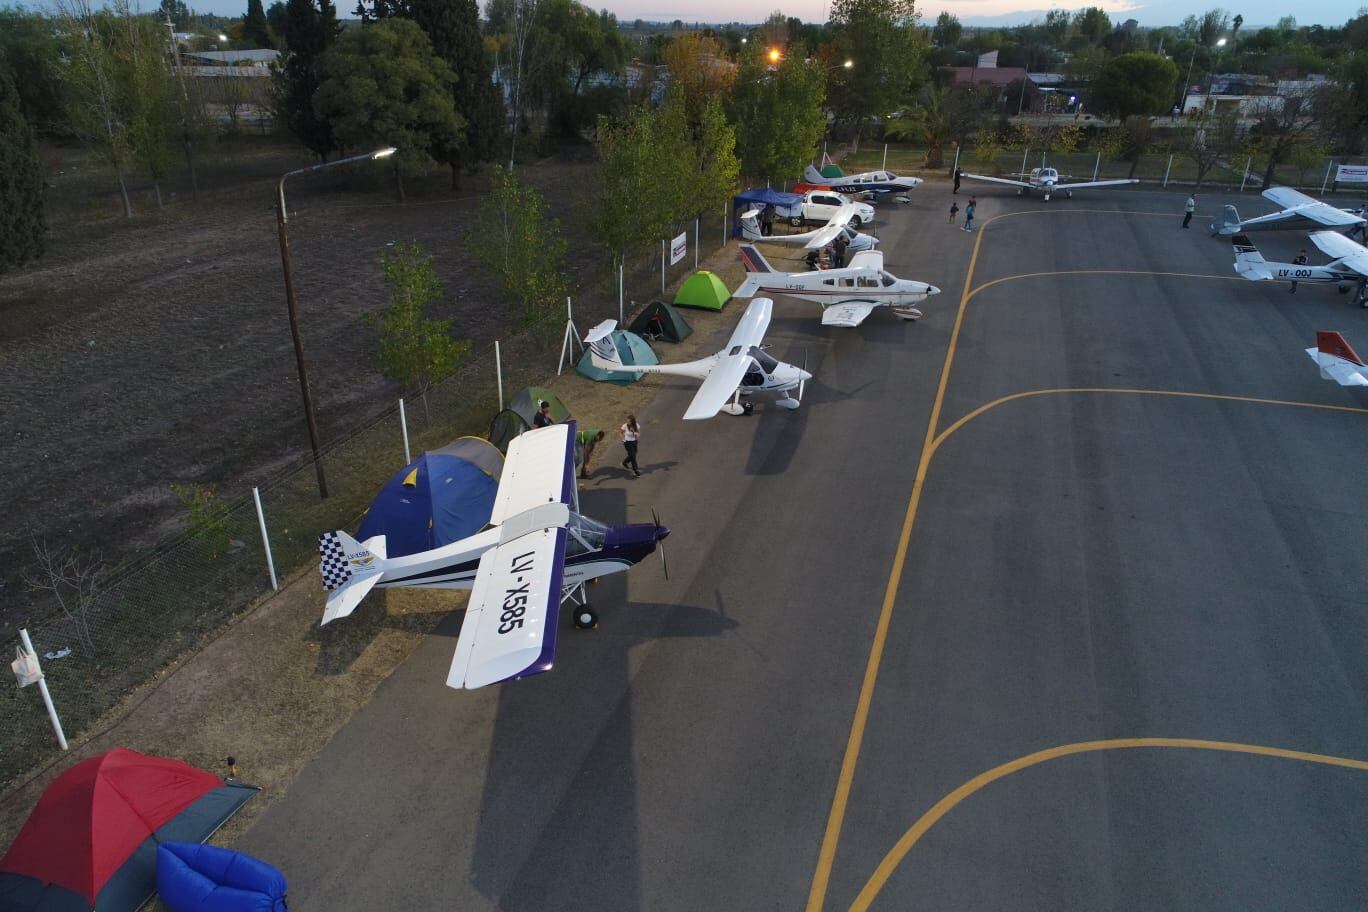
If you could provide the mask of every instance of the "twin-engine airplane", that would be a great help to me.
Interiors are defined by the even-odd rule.
[[[838,236],[845,235],[849,253],[875,249],[880,239],[856,231],[849,225],[856,212],[856,205],[841,206],[824,227],[797,234],[763,234],[758,220],[759,212],[753,209],[743,213],[740,219],[743,237],[746,241],[771,243],[783,245],[800,245],[809,250],[819,249],[832,243]]]
[[[1309,238],[1322,252],[1334,258],[1331,262],[1321,265],[1283,263],[1266,261],[1246,235],[1236,235],[1231,239],[1235,253],[1234,269],[1241,277],[1255,281],[1284,281],[1297,283],[1336,284],[1342,294],[1357,287],[1356,302],[1368,308],[1368,249],[1345,236],[1333,231],[1310,232]]]
[[[914,305],[941,291],[937,287],[922,282],[897,278],[883,268],[883,254],[878,251],[868,251],[855,254],[848,267],[796,273],[776,272],[754,246],[741,244],[740,253],[748,274],[746,280],[734,293],[734,297],[745,298],[760,294],[782,294],[822,304],[822,324],[830,326],[853,327],[858,325],[877,307],[888,307],[905,320],[916,320],[923,315]]]
[[[1043,167],[1034,169],[1027,174],[1018,172],[1014,176],[1024,178],[1019,180],[980,175],[965,172],[961,175],[965,179],[1015,186],[1019,195],[1027,191],[1042,191],[1044,201],[1049,201],[1053,192],[1062,191],[1070,198],[1075,190],[1140,183],[1138,179],[1114,179],[1089,181],[1070,183],[1060,183],[1069,177],[1059,175],[1055,168]]]
[[[723,350],[707,358],[685,363],[643,366],[623,364],[611,337],[617,321],[609,319],[595,326],[585,338],[594,365],[603,370],[683,376],[701,380],[702,384],[683,417],[687,420],[708,419],[722,411],[732,415],[749,414],[753,404],[741,401],[758,393],[781,393],[776,405],[792,410],[799,407],[805,382],[813,378],[806,370],[774,359],[763,350],[762,341],[772,315],[772,300],[758,297],[751,302]],[[797,397],[788,395],[796,389]]]
[[[1368,368],[1340,333],[1331,331],[1318,331],[1316,337],[1317,345],[1304,351],[1319,365],[1322,379],[1333,380],[1343,386],[1368,386]]]
[[[527,432],[510,442],[487,529],[440,548],[386,560],[385,535],[374,536],[361,544],[341,530],[319,536],[323,585],[329,590],[322,625],[349,615],[373,587],[416,587],[472,590],[447,681],[449,687],[471,689],[551,670],[554,658],[560,605],[567,600],[576,605],[575,626],[593,627],[597,618],[582,589],[586,581],[627,569],[645,559],[670,532],[657,523],[607,526],[578,513],[574,465],[575,423],[569,422]]]
[[[1223,218],[1211,222],[1211,234],[1225,237],[1237,235],[1256,230],[1316,227],[1334,229],[1344,229],[1365,224],[1365,207],[1355,210],[1339,208],[1319,201],[1289,187],[1275,187],[1263,191],[1262,196],[1283,208],[1278,212],[1243,220],[1233,205],[1225,205]]]
[[[804,172],[803,186],[807,189],[816,189],[827,188],[841,193],[854,194],[866,193],[876,195],[891,193],[904,193],[924,182],[921,178],[906,176],[900,176],[885,170],[873,171],[835,177],[826,177],[809,163]]]

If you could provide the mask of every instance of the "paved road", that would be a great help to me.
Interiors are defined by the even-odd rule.
[[[830,874],[825,908],[845,908],[919,815],[978,773],[1036,751],[1092,739],[1139,737],[1213,739],[1366,759],[1361,485],[1356,483],[1368,416],[1248,402],[1108,393],[1054,393],[1000,404],[946,437],[926,469],[925,486],[885,633],[878,624],[974,244],[980,242],[971,286],[1022,273],[1111,268],[1230,276],[1228,244],[1176,228],[1180,197],[1134,192],[1042,204],[999,193],[980,193],[980,221],[1008,211],[1048,209],[987,223],[981,239],[945,226],[940,187],[926,188],[882,230],[890,269],[945,289],[917,325],[877,314],[858,330],[823,330],[808,305],[782,301],[769,337],[776,357],[808,361],[816,377],[801,410],[682,425],[691,385],[667,386],[646,414],[642,479],[611,478],[585,494],[585,511],[606,521],[643,520],[654,506],[669,526],[670,581],[650,564],[594,587],[600,630],[566,633],[551,676],[466,695],[442,686],[460,619],[453,619],[399,670],[240,843],[288,871],[294,909],[802,909],[815,871]],[[1368,773],[1297,760],[1168,747],[1102,752],[1042,762],[967,797],[890,869],[877,908],[1344,908],[1366,892]],[[1362,324],[1360,313],[1331,291],[1264,289],[1225,279],[1104,274],[1018,278],[986,287],[967,301],[939,428],[1002,396],[1044,388],[1131,387],[1368,406],[1320,380],[1301,351],[1316,326]],[[853,718],[867,722],[848,793],[837,789]],[[856,715],[872,642],[883,660],[867,717]],[[834,793],[845,823],[822,854]],[[1154,210],[1164,217],[1082,209]]]

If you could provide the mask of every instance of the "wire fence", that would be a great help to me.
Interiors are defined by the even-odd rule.
[[[191,520],[190,528],[101,580],[89,599],[68,602],[70,611],[56,609],[28,629],[68,737],[74,739],[98,724],[130,692],[152,681],[178,657],[203,643],[272,589],[265,548],[251,490],[220,510]],[[526,329],[500,344],[498,365],[493,346],[469,359],[458,372],[414,398],[374,417],[324,448],[321,459],[330,496],[320,498],[315,465],[309,458],[263,482],[258,489],[272,557],[281,579],[317,560],[317,535],[335,529],[354,529],[382,482],[405,465],[405,429],[412,457],[466,434],[483,435],[500,404],[499,375],[506,399],[525,386],[543,383],[554,372],[567,325],[562,317]],[[661,297],[662,270],[667,289],[728,241],[729,223],[719,214],[711,223],[680,222],[674,235],[687,234],[687,251],[678,263],[670,263],[674,237],[662,239],[664,248],[650,243],[622,258],[622,271],[606,266],[572,298],[574,321],[581,334],[600,320],[619,317],[619,305],[629,321],[633,310]],[[37,689],[0,686],[0,785],[8,784],[58,750]]]

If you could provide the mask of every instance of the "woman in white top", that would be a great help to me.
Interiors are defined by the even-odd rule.
[[[638,442],[640,434],[640,429],[635,416],[629,414],[625,422],[620,428],[623,443],[626,453],[626,457],[621,463],[624,469],[630,468],[638,478],[641,474],[637,461]]]

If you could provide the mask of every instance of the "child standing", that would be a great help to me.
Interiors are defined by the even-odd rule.
[[[959,210],[957,203],[952,201],[952,204],[949,210],[949,224],[954,224]]]

